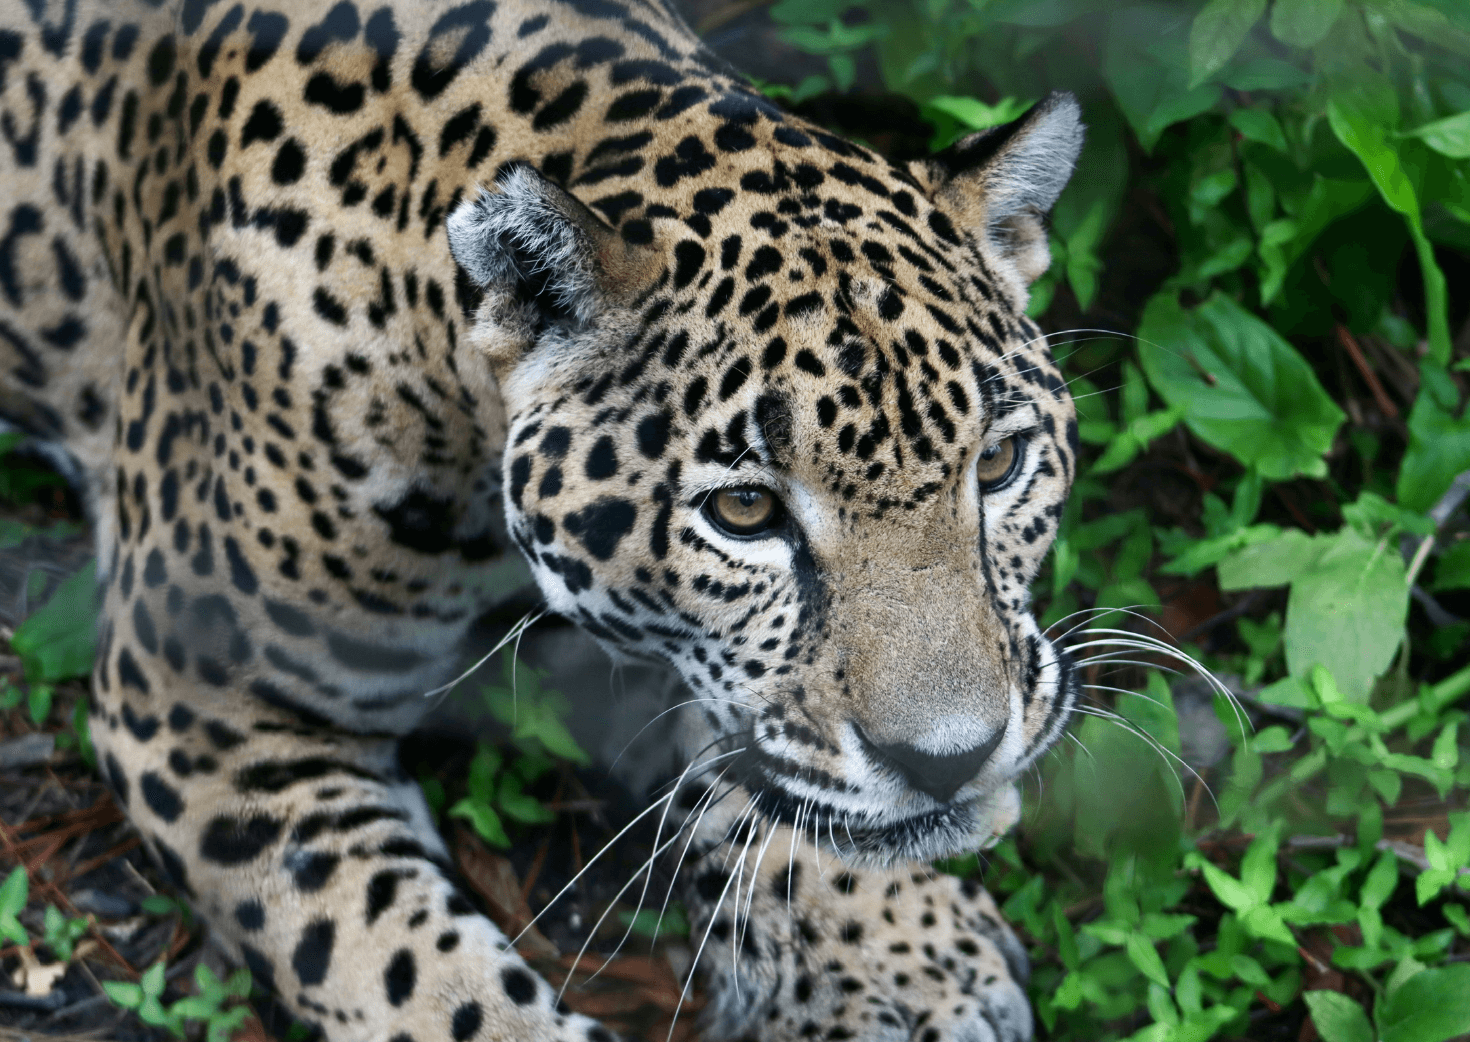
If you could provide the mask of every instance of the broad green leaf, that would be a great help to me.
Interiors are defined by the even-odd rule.
[[[153,964],[148,970],[144,972],[140,980],[140,984],[144,995],[155,998],[162,994],[166,982],[165,973],[165,964],[160,961]]]
[[[1245,107],[1233,110],[1228,117],[1230,123],[1245,139],[1260,143],[1284,153],[1289,148],[1280,123],[1272,112],[1265,108]]]
[[[1401,506],[1426,513],[1447,490],[1458,474],[1470,469],[1470,410],[1460,411],[1458,390],[1448,372],[1442,366],[1426,363],[1420,366],[1421,386],[1408,420],[1410,439],[1397,480],[1396,496]]]
[[[102,985],[105,993],[114,1004],[125,1009],[137,1009],[143,1001],[144,995],[141,987],[136,984],[126,982],[104,981]]]
[[[1382,1042],[1440,1042],[1470,1032],[1470,964],[1457,963],[1423,970],[1411,977],[1389,996],[1377,1015]]]
[[[510,848],[511,843],[499,816],[492,807],[481,801],[461,798],[448,812],[449,816],[467,819],[478,835],[487,842],[502,849]]]
[[[502,778],[497,802],[499,807],[508,817],[525,824],[542,824],[555,820],[555,814],[534,798],[522,792],[520,779],[510,773]]]
[[[925,120],[936,127],[935,137],[930,142],[931,150],[943,149],[964,135],[1012,121],[1026,112],[1034,103],[1007,96],[992,106],[970,96],[942,95],[931,99],[922,106],[921,113]]]
[[[1431,360],[1446,365],[1450,357],[1447,292],[1445,278],[1434,257],[1432,246],[1424,231],[1420,204],[1412,182],[1389,136],[1397,122],[1396,100],[1392,89],[1369,74],[1356,81],[1354,91],[1337,93],[1328,103],[1328,121],[1337,138],[1359,158],[1385,201],[1405,218],[1419,261],[1424,287]]]
[[[1257,902],[1253,893],[1239,881],[1198,854],[1193,854],[1187,860],[1191,866],[1199,868],[1203,873],[1210,888],[1220,902],[1236,912],[1242,912],[1255,907]]]
[[[1282,480],[1296,475],[1325,476],[1326,466],[1322,459],[1345,415],[1323,390],[1310,366],[1275,330],[1220,292],[1190,311],[1181,307],[1172,292],[1156,295],[1146,307],[1139,333],[1139,357],[1150,380],[1165,402],[1182,410],[1187,424],[1203,440],[1230,453],[1269,480]]]
[[[1219,562],[1217,572],[1221,589],[1225,591],[1286,585],[1315,566],[1326,550],[1326,540],[1317,539],[1298,529],[1278,530],[1275,537],[1241,547]]]
[[[1397,885],[1399,876],[1396,856],[1391,852],[1385,851],[1380,854],[1365,880],[1360,892],[1360,903],[1366,907],[1380,908],[1392,894]]]
[[[1341,0],[1275,0],[1270,19],[1270,30],[1276,38],[1289,46],[1306,49],[1314,46],[1326,36],[1339,16],[1343,5]]]
[[[1210,0],[1193,20],[1190,31],[1189,48],[1191,73],[1189,85],[1192,89],[1207,80],[1233,57],[1265,9],[1265,0]]]
[[[1359,1004],[1344,994],[1334,991],[1317,990],[1304,993],[1303,997],[1308,1006],[1313,1024],[1325,1042],[1374,1042],[1375,1035],[1365,1012]]]
[[[1128,934],[1125,947],[1128,957],[1145,977],[1165,988],[1170,986],[1169,976],[1152,940],[1141,934],[1135,932]]]
[[[1343,697],[1350,702],[1365,703],[1374,680],[1387,669],[1401,641],[1408,607],[1408,592],[1402,558],[1386,541],[1370,543],[1349,528],[1328,539],[1324,552],[1312,568],[1292,581],[1286,616],[1286,654],[1288,668],[1293,675],[1304,676],[1318,664],[1329,665]]]
[[[52,682],[89,675],[94,655],[97,613],[95,560],[60,585],[45,606],[28,618],[15,630],[11,643],[23,661],[27,678],[33,682]]]
[[[1265,905],[1270,902],[1276,879],[1276,856],[1279,845],[1279,829],[1274,828],[1254,838],[1242,859],[1241,870],[1241,883],[1253,894],[1255,904]]]
[[[1455,159],[1470,159],[1470,110],[1426,124],[1406,132],[1406,136],[1417,137],[1437,152]]]

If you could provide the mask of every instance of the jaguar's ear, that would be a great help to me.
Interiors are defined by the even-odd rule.
[[[1072,94],[1055,92],[1045,98],[1017,120],[967,136],[941,152],[911,165],[912,173],[930,188],[934,201],[958,226],[977,235],[989,250],[1012,267],[1026,286],[1046,271],[1050,263],[1044,219],[1069,180],[1084,141],[1079,106]]]
[[[629,245],[584,204],[528,166],[518,166],[499,177],[494,190],[482,189],[477,197],[459,205],[446,221],[450,252],[472,280],[500,299],[486,302],[502,310],[506,302],[533,310],[535,325],[585,326],[615,301],[632,298],[650,278],[657,258],[654,249]]]

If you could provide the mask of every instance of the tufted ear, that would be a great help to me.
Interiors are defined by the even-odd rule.
[[[1001,258],[1010,262],[1027,286],[1045,272],[1050,263],[1044,219],[1069,180],[1084,141],[1079,106],[1072,94],[1053,92],[1015,121],[967,136],[941,152],[911,165],[914,174],[929,185],[935,201],[961,227],[977,234]]]
[[[499,289],[512,303],[533,308],[541,324],[585,326],[611,302],[633,296],[654,275],[655,250],[628,245],[584,204],[528,166],[521,165],[501,175],[493,191],[482,188],[477,198],[461,203],[446,221],[450,250],[455,260],[477,284],[491,291]]]

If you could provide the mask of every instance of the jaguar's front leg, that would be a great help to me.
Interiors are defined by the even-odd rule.
[[[917,864],[886,868],[858,867],[833,854],[827,836],[818,842],[812,831],[762,825],[734,831],[689,869],[687,890],[699,969],[708,974],[710,1002],[704,1021],[709,1038],[752,1037],[773,1042],[817,1037],[886,1042],[1021,1042],[1031,1037],[1032,1017],[1024,986],[1028,973],[1027,955],[983,888]]]
[[[242,956],[258,984],[272,988],[305,1020],[320,1023],[329,1039],[405,1042],[572,1040],[612,1041],[612,1034],[584,1017],[557,1012],[554,990],[529,970],[495,926],[476,912],[445,875],[445,853],[418,788],[397,767],[395,741],[309,726],[241,691],[209,691],[170,678],[168,668],[127,655],[99,667],[100,711],[92,723],[99,757],[116,794],[170,876]]]

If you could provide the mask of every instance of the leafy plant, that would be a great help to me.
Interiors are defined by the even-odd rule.
[[[239,1001],[249,996],[252,978],[246,969],[237,970],[223,983],[202,963],[195,968],[196,995],[178,999],[165,1007],[162,998],[166,985],[165,964],[160,961],[145,971],[138,984],[112,981],[103,982],[104,991],[113,1004],[121,1008],[135,1011],[144,1024],[165,1029],[183,1039],[186,1027],[190,1021],[202,1022],[208,1042],[226,1042],[250,1013],[249,1007]]]
[[[590,761],[562,722],[571,709],[562,693],[541,686],[547,672],[519,664],[510,652],[502,657],[503,684],[482,687],[481,696],[494,717],[509,728],[516,753],[509,757],[497,747],[481,742],[467,772],[467,794],[448,809],[449,816],[466,819],[484,841],[505,849],[512,844],[504,826],[504,818],[524,824],[542,824],[555,820],[555,814],[525,790],[553,768],[557,758],[584,765]],[[425,795],[436,795],[431,788]],[[442,803],[442,788],[437,794]]]
[[[68,917],[53,905],[47,905],[44,913],[43,926],[43,940],[60,961],[70,962],[74,955],[76,943],[84,936],[90,927],[88,919],[84,917]]]
[[[85,568],[61,584],[46,604],[17,627],[11,639],[12,648],[21,658],[27,680],[34,686],[49,684],[76,677],[84,677],[90,673],[95,650],[95,636],[97,589],[95,562],[89,562]],[[49,692],[45,697],[45,705],[49,707]]]

